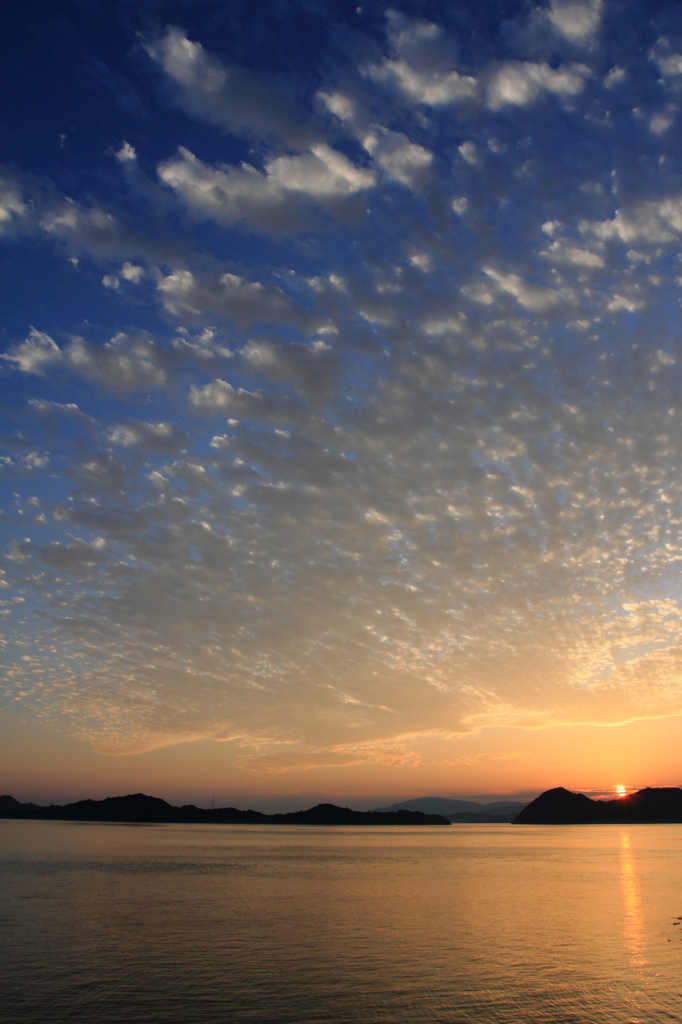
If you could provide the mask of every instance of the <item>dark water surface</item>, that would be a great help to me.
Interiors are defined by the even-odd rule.
[[[129,826],[112,824],[0,821],[1,923],[0,1006],[5,1024],[180,1022],[184,1024],[439,1022],[451,1024],[644,1024],[682,1021],[682,926],[674,923],[682,914],[682,826],[527,827],[504,825],[464,825],[447,828],[327,828],[260,826]]]

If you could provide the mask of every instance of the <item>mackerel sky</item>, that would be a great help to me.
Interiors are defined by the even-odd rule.
[[[1,340],[4,700],[12,715],[87,741],[99,754],[136,754],[187,741],[221,740],[242,770],[278,773],[327,766],[418,764],[429,739],[456,753],[458,738],[489,727],[621,722],[682,714],[682,545],[682,262],[682,6],[676,2],[596,0],[345,3],[340,0],[64,2],[10,4],[1,71],[12,97],[4,117],[0,174],[0,243],[5,299]]]

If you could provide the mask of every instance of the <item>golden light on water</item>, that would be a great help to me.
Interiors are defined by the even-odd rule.
[[[631,847],[629,834],[625,832],[621,833],[620,858],[621,888],[623,896],[625,917],[624,926],[624,932],[625,942],[630,954],[632,966],[644,966],[647,962],[644,956],[645,939],[639,882],[636,862]]]

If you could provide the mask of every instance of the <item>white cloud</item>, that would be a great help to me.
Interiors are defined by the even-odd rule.
[[[416,253],[410,256],[409,259],[410,264],[417,267],[425,273],[429,273],[433,268],[433,260],[431,256],[427,251],[422,253]]]
[[[660,113],[652,117],[649,123],[649,129],[653,134],[660,135],[667,131],[674,122],[674,115],[672,111],[667,112],[669,113]]]
[[[612,312],[624,311],[632,313],[643,307],[644,303],[640,301],[634,300],[617,294],[607,303],[607,309]]]
[[[356,104],[352,98],[340,92],[327,93],[323,91],[318,94],[319,100],[323,103],[327,110],[343,122],[353,125],[358,119],[358,113]]]
[[[672,241],[678,233],[682,232],[682,198],[672,197],[663,200],[635,203],[630,208],[618,210],[612,219],[601,221],[584,221],[579,225],[583,234],[591,234],[601,239],[617,239],[625,243],[630,243],[634,241],[653,243],[664,243]]]
[[[372,131],[366,135],[362,141],[365,148],[390,177],[411,188],[418,187],[425,179],[425,174],[433,159],[432,154],[423,147],[411,142],[405,134],[374,126]]]
[[[474,77],[460,74],[454,70],[445,73],[426,69],[416,69],[404,60],[387,60],[383,64],[369,66],[365,72],[375,80],[393,84],[415,103],[433,106],[443,106],[475,96],[477,88],[477,81]]]
[[[199,411],[211,415],[219,413],[228,416],[247,417],[260,416],[264,410],[261,396],[240,388],[236,389],[224,380],[216,379],[208,384],[201,386],[193,385],[190,392],[190,404]]]
[[[481,76],[463,75],[443,64],[443,55],[435,46],[444,36],[442,30],[427,22],[411,22],[402,16],[390,13],[390,37],[395,57],[364,67],[363,73],[374,80],[390,84],[414,103],[437,107],[468,99],[477,99],[483,90],[488,108],[496,111],[507,105],[523,106],[533,102],[544,91],[566,98],[575,96],[582,91],[590,69],[582,64],[572,64],[553,69],[549,64],[526,61],[510,61],[484,69]],[[564,3],[560,0],[547,12],[554,27],[575,42],[587,40],[599,23],[600,0]],[[336,115],[350,121],[354,118],[354,109],[343,96],[331,95],[325,100]]]
[[[423,325],[423,329],[426,334],[436,336],[461,333],[466,325],[466,319],[462,313],[442,319],[427,319]]]
[[[124,163],[122,164],[133,162],[138,158],[134,147],[127,142],[124,141],[120,148],[115,155],[119,162]]]
[[[132,264],[128,262],[125,262],[120,269],[119,274],[122,279],[131,283],[136,284],[145,276],[146,272],[142,266]]]
[[[575,96],[584,89],[585,79],[590,73],[585,65],[575,64],[555,69],[544,63],[510,61],[503,64],[494,71],[489,80],[487,90],[488,95],[487,102],[491,110],[498,110],[507,105],[524,106],[534,101],[544,91],[566,98]]]
[[[552,243],[542,254],[547,259],[555,263],[587,269],[599,269],[605,267],[605,261],[599,254],[588,250],[569,245],[557,240]]]
[[[467,140],[458,146],[458,151],[465,162],[472,166],[478,166],[481,162],[480,154],[476,145],[473,141]]]
[[[63,354],[52,338],[43,332],[32,329],[27,338],[21,343],[13,345],[0,357],[15,365],[22,372],[42,375],[49,365],[62,361]]]
[[[116,237],[117,225],[112,214],[98,207],[85,208],[67,198],[63,203],[58,204],[45,212],[39,222],[40,228],[48,234],[63,240],[72,241],[82,244],[96,251],[110,249]]]
[[[159,280],[157,287],[165,308],[173,315],[182,319],[198,319],[219,316],[233,319],[242,324],[265,322],[291,325],[311,333],[324,324],[323,318],[306,310],[274,286],[266,286],[259,282],[249,282],[238,275],[227,273],[211,276],[198,276],[187,270],[177,270]]]
[[[102,280],[104,286],[113,290],[117,290],[122,280],[133,284],[137,284],[145,277],[147,272],[144,267],[125,262],[117,273],[105,275]]]
[[[178,245],[175,240],[155,238],[148,224],[141,228],[132,227],[125,217],[94,202],[81,202],[60,194],[54,185],[44,179],[18,173],[0,172],[0,234],[8,237],[37,236],[55,243],[61,251],[66,253],[72,266],[77,267],[79,262],[78,256],[89,255],[97,259],[109,260],[139,258],[162,262],[170,254],[177,255]]]
[[[190,208],[221,223],[241,223],[277,233],[300,229],[307,221],[303,202],[329,204],[375,186],[375,174],[370,170],[356,167],[342,154],[320,143],[309,153],[298,156],[279,157],[266,164],[264,173],[245,163],[239,168],[230,167],[212,168],[200,161],[189,151],[181,147],[179,156],[159,166],[158,172],[161,180],[179,193]]]
[[[682,54],[671,51],[670,41],[665,37],[661,37],[656,42],[649,52],[648,56],[657,66],[661,74],[666,78],[674,78],[682,73]]]
[[[234,132],[252,134],[260,137],[281,139],[290,146],[306,146],[319,141],[319,134],[302,120],[296,112],[294,103],[287,98],[285,81],[270,81],[245,69],[225,66],[198,43],[189,40],[180,29],[171,28],[148,45],[148,52],[173,84],[184,107],[195,116],[226,127]]]
[[[303,193],[314,198],[332,198],[349,195],[361,190],[371,188],[376,180],[372,172],[355,166],[343,155],[323,143],[312,147],[311,153],[295,157],[279,157],[266,166],[266,172],[286,189]]]
[[[676,76],[682,74],[682,54],[674,54],[670,56],[657,58],[657,62],[662,73],[666,76]]]
[[[0,178],[0,234],[7,233],[17,221],[22,221],[29,212],[25,203],[19,185],[8,178]]]
[[[590,41],[600,26],[603,4],[603,0],[551,0],[547,15],[555,30],[572,43],[584,43]]]
[[[34,398],[29,400],[29,404],[35,411],[39,415],[47,419],[50,419],[57,416],[62,416],[72,420],[86,429],[95,426],[95,420],[86,414],[74,403],[61,403]]]
[[[210,447],[221,451],[230,449],[233,445],[233,439],[228,435],[216,435],[211,440]]]
[[[504,273],[489,267],[482,267],[484,273],[496,283],[502,291],[513,296],[522,306],[532,311],[542,313],[547,312],[561,302],[569,298],[569,295],[543,286],[531,283],[514,273]]]
[[[173,451],[180,447],[187,442],[187,436],[174,425],[166,422],[152,423],[137,421],[112,427],[107,432],[107,437],[112,444],[125,448],[141,447],[149,451]]]
[[[623,68],[616,66],[609,71],[604,80],[604,84],[608,89],[612,89],[624,82],[627,77],[627,72]]]
[[[97,346],[88,343],[82,338],[75,338],[64,348],[60,348],[49,335],[32,329],[27,338],[22,342],[14,345],[1,357],[21,371],[29,374],[44,375],[48,369],[60,368],[92,380],[99,381],[115,391],[127,392],[139,388],[166,386],[168,382],[168,360],[160,348],[148,337],[119,334],[103,345]]]
[[[285,191],[281,183],[258,171],[247,163],[238,168],[212,168],[200,161],[189,151],[181,147],[179,158],[174,158],[159,166],[158,171],[160,179],[180,194],[187,205],[195,211],[224,223],[235,223],[243,219],[259,228],[267,230],[286,230],[300,221],[285,203]]]
[[[392,85],[414,103],[436,107],[443,106],[475,96],[477,88],[477,78],[461,73],[449,66],[447,52],[441,48],[446,36],[441,28],[432,23],[421,20],[411,20],[389,9],[388,14],[388,32],[394,57],[378,63],[368,64],[362,72],[371,79]]]

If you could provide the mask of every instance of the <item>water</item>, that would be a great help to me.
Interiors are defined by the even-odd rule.
[[[5,1024],[180,1022],[184,1024],[323,1024],[327,1022],[472,1024],[646,1024],[682,1020],[682,927],[673,921],[682,915],[682,826],[590,827],[453,826],[449,828],[292,828],[272,826],[137,826],[0,820],[1,928],[0,996]]]

